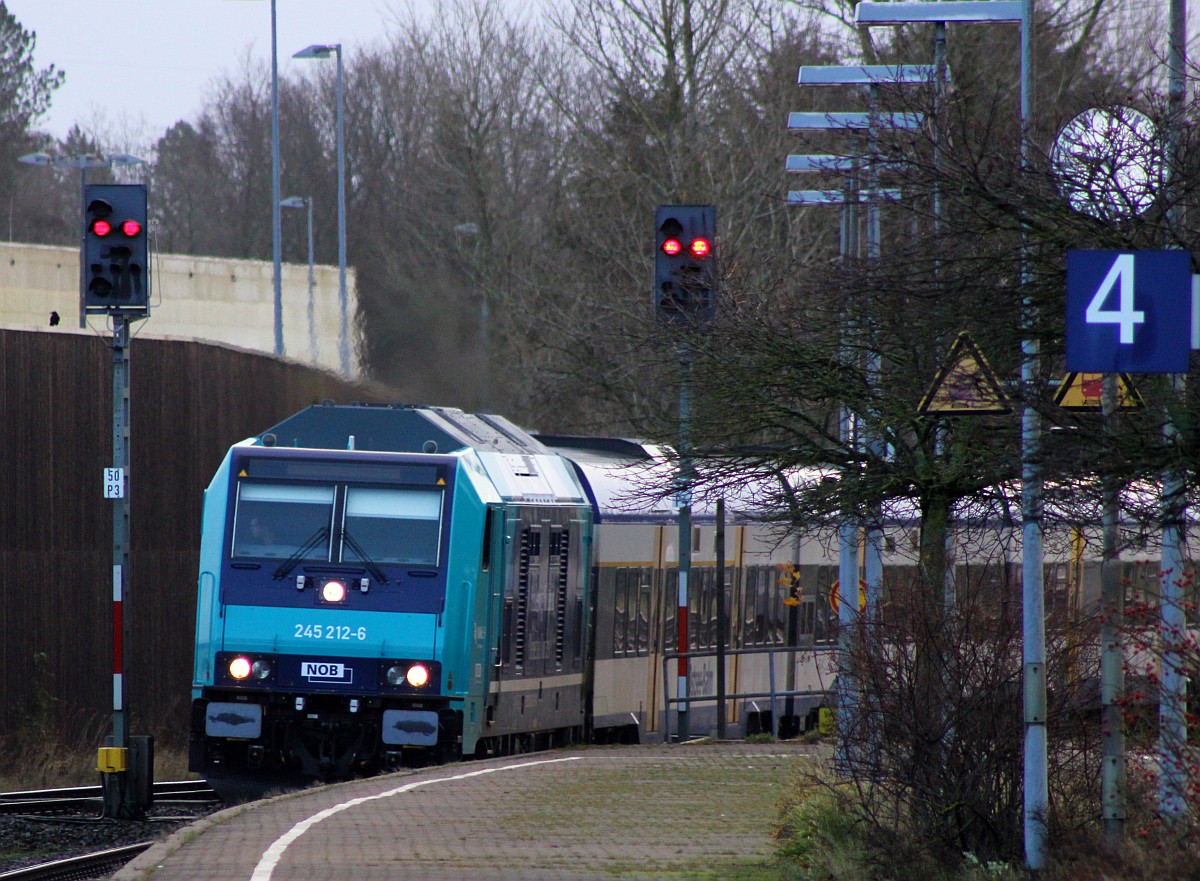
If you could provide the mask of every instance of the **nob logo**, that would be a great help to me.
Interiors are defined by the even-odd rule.
[[[301,676],[310,681],[349,683],[353,682],[353,669],[341,663],[305,661],[301,665]]]

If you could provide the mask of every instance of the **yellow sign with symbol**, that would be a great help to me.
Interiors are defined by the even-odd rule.
[[[1093,373],[1071,372],[1063,378],[1055,395],[1055,401],[1062,409],[1085,411],[1099,411],[1102,407],[1103,379],[1105,374]],[[1117,395],[1118,407],[1125,409],[1145,406],[1143,401],[1127,374],[1117,374]]]
[[[972,415],[1003,414],[1011,412],[1007,399],[988,362],[966,330],[958,335],[931,386],[919,405],[918,412],[942,415]]]

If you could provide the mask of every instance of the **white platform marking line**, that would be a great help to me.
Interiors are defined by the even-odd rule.
[[[311,828],[326,819],[344,810],[372,801],[386,798],[407,792],[417,788],[437,783],[456,781],[501,771],[517,770],[535,766],[579,760],[579,756],[542,760],[473,771],[451,776],[410,783],[382,793],[350,800],[325,809],[297,823],[270,845],[263,853],[251,876],[251,881],[269,881],[276,866],[289,846]]]

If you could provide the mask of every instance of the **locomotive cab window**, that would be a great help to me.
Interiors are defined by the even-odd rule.
[[[237,557],[251,557],[288,558],[300,553],[303,559],[328,560],[335,491],[333,487],[244,482],[240,484],[233,533],[232,556]]]
[[[393,563],[437,566],[441,534],[442,494],[440,490],[424,490],[348,487],[346,493],[343,539],[341,553],[343,562]]]

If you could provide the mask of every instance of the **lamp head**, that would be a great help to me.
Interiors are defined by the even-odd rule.
[[[292,57],[302,59],[324,59],[336,54],[340,54],[341,48],[341,44],[313,44],[295,53]]]

